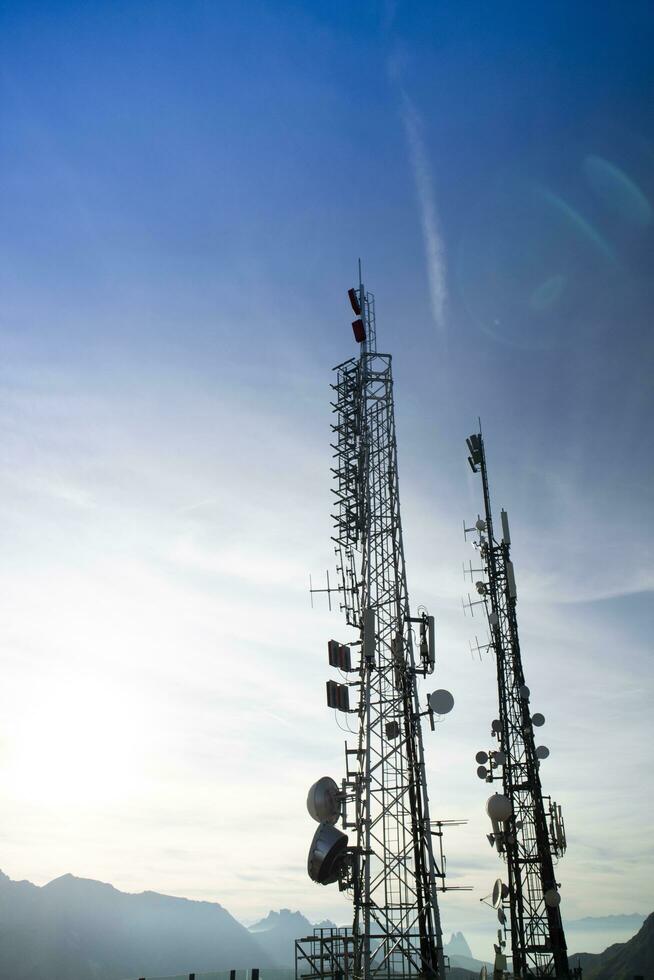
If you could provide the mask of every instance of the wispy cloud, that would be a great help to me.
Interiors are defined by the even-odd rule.
[[[429,286],[431,310],[436,325],[443,331],[446,296],[446,273],[443,241],[440,235],[434,191],[434,181],[424,142],[422,117],[405,91],[401,88],[401,116],[407,140],[420,213]]]

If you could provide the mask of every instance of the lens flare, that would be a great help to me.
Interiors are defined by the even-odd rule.
[[[644,229],[651,224],[653,211],[652,206],[644,193],[632,179],[614,164],[599,156],[588,155],[583,162],[583,171],[592,189],[607,207],[631,225]]]
[[[558,274],[548,278],[539,284],[533,291],[529,299],[529,307],[536,312],[543,312],[551,308],[556,303],[563,293],[567,282],[566,276]]]
[[[578,212],[571,207],[565,200],[547,188],[540,185],[535,185],[535,191],[546,202],[562,217],[567,221],[572,229],[610,263],[615,266],[619,263],[614,250],[599,233],[593,225]]]

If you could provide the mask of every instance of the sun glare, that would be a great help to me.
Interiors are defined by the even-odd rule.
[[[137,788],[145,767],[145,726],[135,704],[129,704],[121,690],[89,680],[72,682],[59,682],[37,685],[27,704],[21,704],[13,728],[13,734],[5,748],[4,791],[17,801],[33,804],[43,803],[53,807],[80,806],[124,799],[132,795]]]

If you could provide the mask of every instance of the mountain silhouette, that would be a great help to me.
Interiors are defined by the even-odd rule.
[[[272,910],[265,918],[249,927],[249,931],[254,935],[258,944],[271,960],[280,968],[293,968],[295,961],[295,940],[309,936],[313,933],[314,926],[300,911],[292,912],[288,909],[282,909],[278,912]],[[324,928],[334,927],[332,922],[319,923]]]
[[[263,971],[293,967],[295,939],[311,936],[314,926],[302,913],[284,909],[273,911],[248,929],[235,920],[220,904],[173,897],[150,891],[127,895],[107,883],[65,875],[40,888],[26,881],[13,881],[0,871],[0,980],[122,980],[141,977],[160,977],[260,967]],[[629,942],[615,944],[600,954],[581,953],[570,958],[572,965],[582,964],[585,980],[631,980],[636,975],[651,977],[650,964],[654,962],[654,913]],[[477,980],[481,963],[473,958],[463,934],[457,931],[444,947],[452,965],[451,980]],[[317,925],[327,929],[335,925],[327,920]]]
[[[183,973],[272,966],[271,961],[247,929],[239,923],[219,904],[172,897],[152,892],[126,894],[105,883],[65,875],[40,888],[26,881],[14,882],[0,871],[0,980],[123,980],[130,977],[152,977]]]
[[[628,942],[614,944],[599,954],[580,953],[569,958],[574,967],[579,963],[583,969],[584,980],[631,980],[635,976],[652,977],[652,964],[654,964],[654,912],[646,918],[639,931]]]
[[[447,955],[451,956],[461,956],[469,959],[473,959],[473,954],[462,932],[454,932],[451,936],[450,941],[444,945],[444,950]]]

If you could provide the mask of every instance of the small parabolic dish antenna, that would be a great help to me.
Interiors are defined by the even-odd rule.
[[[500,907],[497,911],[498,920],[502,926],[506,925],[506,916],[504,910]]]
[[[504,765],[506,762],[506,756],[504,752],[499,750],[492,753],[492,757],[493,761],[496,765]]]
[[[492,890],[491,901],[493,908],[498,909],[500,906],[502,899],[502,880],[498,878],[495,882]]]
[[[537,712],[532,715],[531,719],[532,723],[535,727],[539,727],[543,726],[545,722],[545,716],[541,713]]]
[[[328,822],[322,822],[317,829],[310,846],[307,865],[308,875],[313,881],[325,885],[337,881],[345,862],[348,837]]]
[[[488,774],[487,768],[482,765],[477,768],[477,775],[480,779],[485,780]]]
[[[496,733],[500,733],[501,731],[501,723],[498,719],[494,719],[491,724],[491,728],[492,732]]]
[[[335,781],[329,776],[324,776],[311,786],[307,798],[307,809],[312,818],[319,823],[324,822],[335,824],[340,816],[339,788]]]
[[[536,756],[541,760],[547,759],[550,753],[548,747],[543,745],[536,748]]]
[[[520,697],[525,700],[529,699],[530,694],[530,690],[527,685],[522,685],[519,690]]]
[[[556,889],[552,888],[546,891],[544,895],[545,904],[550,908],[555,908],[559,906],[561,901],[559,892]]]
[[[475,524],[475,528],[479,531],[482,532],[486,530],[486,522],[482,519],[478,519]]]
[[[477,764],[484,765],[488,760],[488,754],[483,751],[479,751],[475,757]]]
[[[513,810],[512,804],[508,797],[501,794],[496,793],[488,799],[486,806],[487,813],[491,820],[500,823],[506,822],[512,814]]]
[[[454,705],[454,699],[451,693],[447,690],[443,689],[439,689],[428,696],[428,702],[429,706],[434,713],[441,715],[449,713],[452,709]]]
[[[507,899],[509,895],[509,887],[504,882],[502,885],[502,897],[503,899]]]

